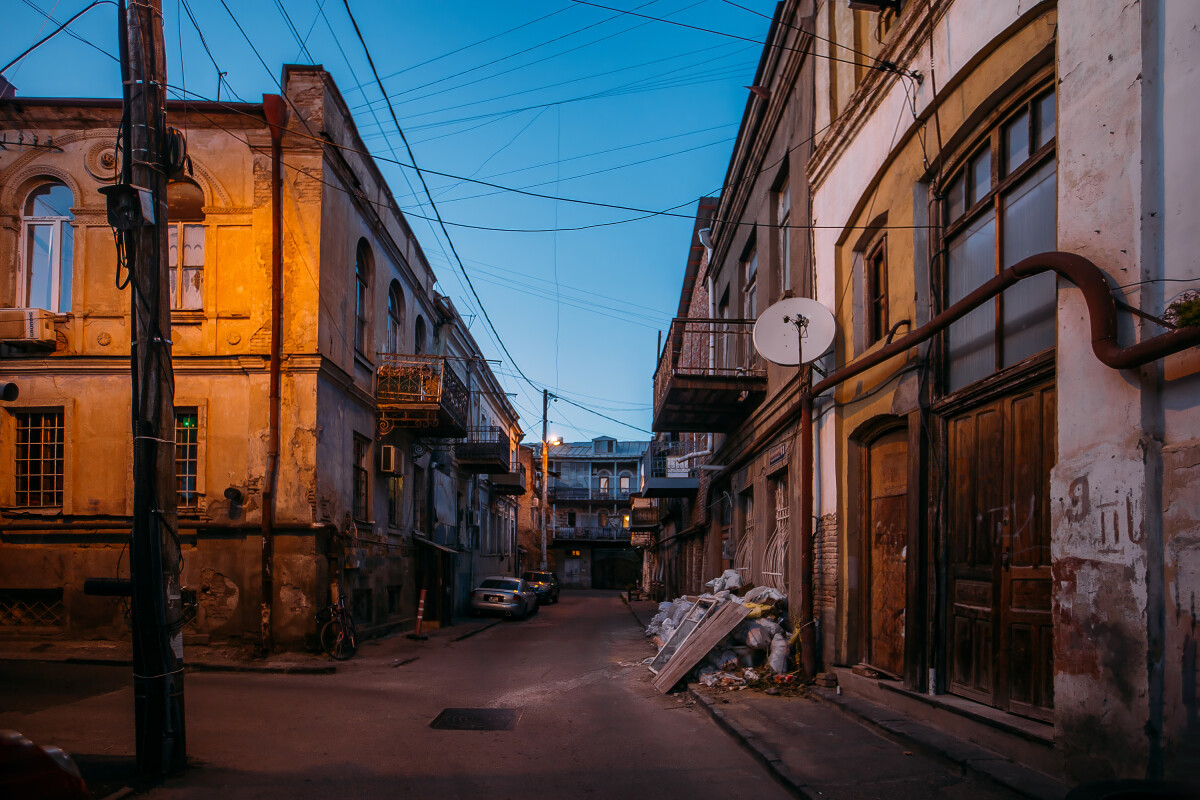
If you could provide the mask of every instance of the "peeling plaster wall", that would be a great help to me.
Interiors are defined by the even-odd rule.
[[[1081,778],[1200,775],[1194,596],[1200,588],[1200,526],[1196,499],[1196,464],[1200,462],[1200,386],[1195,375],[1158,362],[1138,371],[1115,371],[1101,365],[1091,353],[1086,311],[1078,291],[1062,286],[1059,293],[1058,330],[1059,461],[1052,475],[1056,642],[1055,723],[1070,775]],[[1108,7],[1102,15],[1086,0],[1059,3],[1059,249],[1084,254],[1108,273],[1125,301],[1158,315],[1182,286],[1162,279],[1197,281],[1196,177],[1200,168],[1194,146],[1196,71],[1200,54],[1200,5],[1153,0]],[[1127,344],[1161,330],[1122,313],[1121,343]]]

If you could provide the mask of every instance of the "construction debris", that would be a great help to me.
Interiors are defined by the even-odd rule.
[[[704,685],[712,687],[775,686],[778,678],[795,679],[787,671],[795,636],[787,622],[786,597],[774,588],[743,586],[740,575],[728,569],[722,576],[706,584],[713,592],[696,597],[687,595],[659,605],[659,610],[647,628],[646,635],[654,639],[660,650],[649,666],[656,676],[651,683],[661,692],[668,692],[682,679],[691,674]]]

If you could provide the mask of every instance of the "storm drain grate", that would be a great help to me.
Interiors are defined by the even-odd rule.
[[[446,708],[430,724],[430,728],[446,730],[503,731],[514,730],[524,709],[486,708]]]

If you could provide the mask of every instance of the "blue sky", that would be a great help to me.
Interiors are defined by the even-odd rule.
[[[698,198],[719,190],[761,48],[734,36],[763,41],[775,3],[763,0],[596,0],[603,5],[731,34],[723,36],[562,0],[507,3],[448,0],[349,0],[419,167],[563,198],[690,214]],[[535,384],[633,427],[626,427],[561,401],[551,405],[550,430],[573,442],[604,434],[623,439],[649,438],[652,386],[658,331],[666,331],[677,305],[692,225],[687,218],[661,216],[582,230],[564,230],[631,219],[645,215],[557,200],[528,197],[450,178],[425,176],[444,220],[489,228],[544,229],[551,232],[519,233],[449,226],[450,237],[500,337],[518,366]],[[224,73],[219,95],[254,101],[275,90],[282,63],[319,63],[329,70],[352,108],[363,139],[374,154],[407,162],[407,155],[341,0],[186,0],[212,55],[207,54],[181,0],[163,0],[169,84],[212,100],[218,92],[217,65]],[[23,96],[117,96],[119,85],[116,54],[115,6],[106,4],[91,10],[69,28],[84,40],[61,34],[4,73]],[[478,312],[441,230],[417,217],[432,215],[414,171],[381,161],[380,165],[439,278],[439,290],[453,298],[493,365],[517,405],[528,440],[540,437],[541,394],[519,377]],[[63,22],[90,0],[7,0],[0,55],[5,63],[54,28],[42,11]]]

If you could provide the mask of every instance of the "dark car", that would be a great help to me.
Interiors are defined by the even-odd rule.
[[[528,571],[523,573],[522,577],[536,593],[539,603],[557,603],[559,598],[560,584],[555,573],[546,571]]]
[[[42,800],[91,800],[91,796],[73,760],[59,748],[51,746],[40,746],[15,731],[1,730],[0,735],[0,797],[22,800],[26,798]]]

